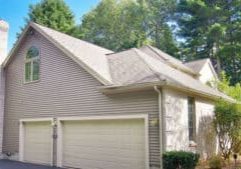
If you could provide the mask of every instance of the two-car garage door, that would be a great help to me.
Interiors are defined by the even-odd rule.
[[[57,151],[58,165],[64,167],[87,169],[114,169],[145,169],[147,165],[147,144],[145,123],[144,119],[139,119],[111,119],[85,120],[61,120],[59,124],[58,133],[58,147]],[[45,123],[38,123],[38,125],[28,124],[30,125],[25,125],[25,144],[24,153],[25,161],[28,161],[36,163],[49,163],[51,160],[51,152],[49,152],[52,146],[50,141],[46,138],[51,137],[51,133],[47,128]],[[42,138],[45,138],[44,142]]]
[[[140,169],[145,168],[145,137],[144,120],[133,120],[100,120],[78,121],[69,121],[63,122],[63,148],[62,161],[64,167],[73,167],[85,169],[101,168],[106,169]]]

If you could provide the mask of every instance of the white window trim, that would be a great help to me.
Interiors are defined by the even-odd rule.
[[[39,55],[37,57],[31,58],[26,58],[27,54],[29,49],[32,47],[34,47],[36,46],[32,46],[29,48],[28,48],[27,52],[25,54],[24,65],[24,84],[32,83],[40,81],[40,70],[39,71],[39,79],[37,80],[33,80],[33,63],[34,61],[38,61],[39,63],[39,69],[40,69],[40,50],[36,47],[37,48],[39,53]],[[26,77],[25,76],[26,76],[26,72],[25,67],[26,63],[30,63],[31,68],[30,81],[26,81]]]
[[[29,122],[48,122],[49,120],[51,127],[54,125],[54,119],[52,118],[30,118],[28,119],[20,119],[19,122],[19,161],[24,162],[24,134],[25,136],[24,129],[24,123]],[[53,137],[53,129],[52,127],[51,139],[50,137],[51,141],[51,164],[53,167],[53,158],[54,154],[53,150],[54,142],[52,135]]]
[[[196,145],[197,133],[197,118],[196,120],[197,116],[196,103],[196,99],[193,97],[188,97],[187,99],[191,98],[192,100],[193,98],[193,104],[194,108],[193,112],[194,110],[194,115],[193,120],[192,118],[194,124],[193,124],[192,128],[193,126],[193,139],[190,139],[189,132],[189,105],[187,105],[188,107],[188,133],[189,147],[195,143]],[[187,102],[189,102],[188,100]]]
[[[149,123],[148,119],[149,119],[147,114],[141,114],[139,115],[123,115],[117,116],[119,115],[113,116],[97,116],[79,117],[61,117],[57,119],[57,127],[58,125],[57,132],[58,137],[57,144],[57,166],[59,167],[63,167],[62,160],[63,149],[62,148],[62,133],[62,122],[65,121],[77,121],[96,120],[116,120],[123,119],[121,120],[128,119],[144,119],[145,131],[145,169],[149,169]]]

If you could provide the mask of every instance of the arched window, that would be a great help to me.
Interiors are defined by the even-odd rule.
[[[39,67],[40,69],[39,62],[39,50],[35,47],[33,46],[29,48],[26,55],[25,60],[25,82],[31,82],[39,80]]]

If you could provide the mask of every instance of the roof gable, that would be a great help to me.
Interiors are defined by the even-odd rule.
[[[103,48],[87,42],[78,39],[65,34],[43,26],[37,24],[32,22],[30,22],[28,26],[25,28],[13,49],[12,49],[10,53],[3,63],[4,68],[7,64],[8,64],[11,58],[14,54],[16,50],[23,40],[27,33],[33,29],[37,31],[62,51],[68,56],[76,62],[88,72],[96,78],[102,83],[106,85],[108,85],[112,84],[112,80],[109,71],[108,60],[107,62],[106,54],[110,53],[114,52],[113,51]]]
[[[186,66],[190,68],[197,73],[200,73],[203,69],[206,66],[204,65],[208,65],[215,78],[219,78],[218,77],[216,73],[216,71],[215,71],[210,59],[209,58],[205,58],[205,59],[196,60],[188,62],[185,63]]]

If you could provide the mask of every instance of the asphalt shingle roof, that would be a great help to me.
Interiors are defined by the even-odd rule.
[[[107,58],[110,60],[111,69],[113,80],[117,79],[117,85],[124,85],[142,83],[149,82],[166,81],[167,84],[179,86],[187,89],[191,89],[194,91],[201,93],[205,93],[219,97],[230,99],[229,97],[222,93],[202,83],[188,74],[187,74],[164,63],[159,61],[157,58],[151,57],[145,53],[138,49],[134,48],[129,50],[111,55]]]
[[[117,86],[122,86],[134,84],[142,84],[152,82],[157,82],[166,81],[170,84],[173,84],[196,92],[200,94],[204,93],[212,96],[225,98],[230,100],[230,98],[224,94],[210,87],[203,84],[192,76],[198,75],[193,70],[185,65],[180,61],[163,52],[158,49],[151,46],[146,46],[139,49],[134,48],[121,52],[115,53],[112,51],[78,39],[43,26],[34,23],[30,23],[22,34],[21,36],[24,36],[28,29],[32,27],[46,37],[75,61],[88,70],[86,70],[99,80],[103,80],[102,82],[106,87]],[[8,61],[21,41],[21,37],[4,63],[6,65]]]

